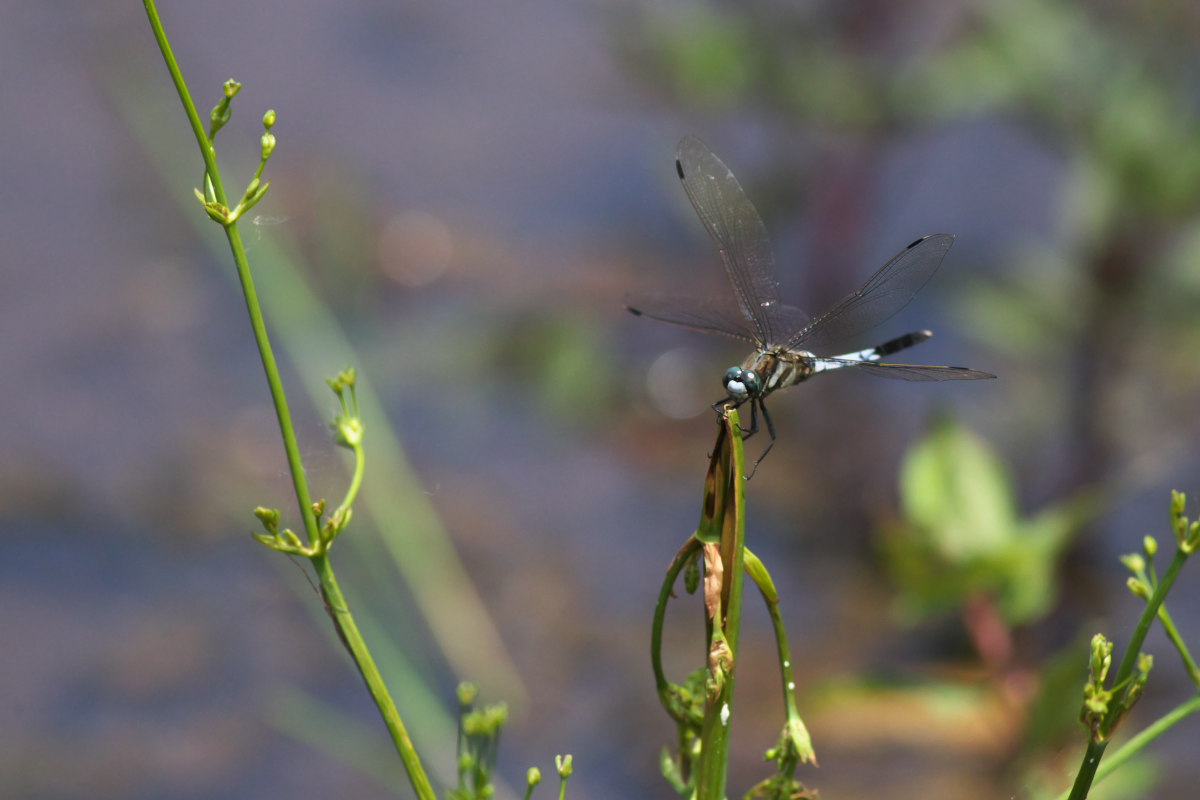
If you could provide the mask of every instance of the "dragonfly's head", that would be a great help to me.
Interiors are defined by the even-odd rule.
[[[738,403],[761,396],[763,386],[762,381],[757,371],[735,366],[726,371],[723,381],[723,385],[730,397]]]

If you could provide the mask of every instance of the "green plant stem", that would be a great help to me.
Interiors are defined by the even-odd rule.
[[[1098,767],[1095,774],[1095,783],[1102,780],[1143,749],[1151,742],[1184,719],[1194,713],[1200,712],[1200,695],[1196,695],[1170,711],[1125,742]],[[1070,791],[1065,791],[1054,800],[1069,800]]]
[[[1191,654],[1173,621],[1164,603],[1159,609],[1158,618],[1163,626],[1164,631],[1179,653],[1189,677],[1198,690],[1200,690],[1200,668]]]
[[[701,730],[701,747],[696,784],[697,800],[724,800],[727,781],[733,699],[738,651],[744,580],[745,486],[744,452],[741,429],[736,410],[727,408],[725,420],[727,445],[730,454],[723,478],[731,490],[733,503],[726,507],[722,527],[721,552],[727,591],[722,591],[721,609],[713,621],[714,633],[722,635],[729,649],[730,658],[728,672],[714,697],[709,697]]]
[[[223,227],[233,254],[248,313],[280,427],[298,505],[310,546],[318,541],[318,528],[296,438],[278,368],[271,346],[239,230],[235,223]],[[157,42],[198,144],[217,203],[228,204],[216,160],[215,149],[205,130],[204,125],[191,97],[179,66],[173,54],[153,0],[144,0],[144,6]]]
[[[747,570],[759,590],[768,609],[776,640],[781,679],[787,718],[798,717],[798,711],[795,699],[795,686],[792,668],[792,664],[785,626],[779,608],[779,596],[772,579],[765,566],[757,556],[747,549],[745,555]]]
[[[436,800],[436,796],[390,694],[348,608],[327,555],[321,554],[311,559],[320,581],[322,595],[340,638],[354,661],[391,735],[415,792],[423,800]]]
[[[361,487],[362,481],[365,474],[365,452],[361,443],[356,443],[351,448],[354,456],[355,464],[352,478],[342,502],[331,516],[336,517],[346,512],[353,504]]]
[[[311,559],[318,576],[328,611],[344,644],[355,662],[392,737],[415,792],[423,800],[436,800],[436,796],[403,723],[342,595],[327,556],[321,553]],[[223,226],[233,255],[255,338],[263,365],[279,424],[300,512],[310,547],[319,541],[318,527],[282,382],[270,342],[242,241],[235,222]],[[170,46],[153,0],[144,0],[144,6],[155,37],[200,149],[216,201],[228,205],[212,145]]]
[[[683,721],[677,704],[671,701],[671,685],[665,674],[662,662],[662,637],[667,606],[672,595],[674,585],[680,573],[701,546],[698,539],[691,537],[678,552],[668,569],[659,592],[652,623],[651,658],[657,692],[664,708],[678,723]]]
[[[1151,628],[1160,608],[1188,557],[1184,551],[1177,549],[1171,562],[1145,606],[1111,685],[1120,687],[1132,676],[1144,641]],[[1100,729],[1100,739],[1090,739],[1074,783],[1068,795],[1068,800],[1084,800],[1087,796],[1113,732],[1113,727],[1119,716],[1125,710],[1119,700],[1111,703]]]

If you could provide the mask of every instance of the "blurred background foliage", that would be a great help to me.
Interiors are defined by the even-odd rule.
[[[832,797],[1044,797],[1064,787],[1073,773],[1082,731],[1076,720],[1087,638],[1100,627],[1120,643],[1136,609],[1115,556],[1166,530],[1166,489],[1196,485],[1200,264],[1200,8],[1185,2],[782,2],[341,4],[163,4],[162,12],[202,107],[231,73],[247,85],[219,142],[227,171],[254,155],[260,111],[279,110],[272,190],[246,234],[267,307],[288,357],[310,477],[333,488],[344,478],[323,424],[332,407],[320,379],[353,360],[370,386],[367,500],[377,505],[338,544],[349,584],[437,774],[449,773],[454,683],[468,677],[515,707],[499,770],[518,783],[526,766],[575,753],[574,797],[665,796],[655,757],[671,728],[656,710],[644,647],[657,576],[693,524],[721,372],[744,353],[622,314],[621,297],[635,290],[725,291],[717,260],[677,185],[670,158],[681,134],[699,134],[734,170],[768,222],[787,298],[817,312],[917,236],[946,230],[959,236],[940,274],[882,334],[929,326],[939,335],[913,357],[997,372],[989,385],[924,387],[835,375],[772,398],[781,440],[750,486],[752,544],[775,574],[798,661],[803,706],[822,767],[801,777]],[[4,419],[0,511],[12,550],[0,572],[5,648],[0,688],[15,701],[0,718],[0,783],[25,797],[376,796],[395,775],[370,744],[376,722],[298,570],[275,570],[246,535],[256,503],[290,509],[272,422],[219,237],[189,203],[201,169],[137,8],[103,11],[41,4],[0,9],[9,145],[0,156],[10,191],[0,356],[21,382]],[[750,785],[779,721],[766,615],[748,621],[732,786]],[[1193,720],[1093,797],[1190,798],[1198,781]],[[1188,691],[1180,671],[1161,657],[1132,728]],[[1184,584],[1175,603],[1187,640],[1197,642],[1200,591]],[[681,675],[699,640],[682,620],[675,635]]]

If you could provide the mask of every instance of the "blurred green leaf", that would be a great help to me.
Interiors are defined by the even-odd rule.
[[[975,558],[993,553],[1006,545],[1015,532],[1015,510],[1008,478],[999,462],[978,438],[958,426],[943,421],[909,452],[901,471],[901,502],[908,521],[925,532],[927,541],[946,562],[964,564]]]
[[[986,444],[967,430],[948,420],[941,420],[909,452],[901,469],[900,490],[903,519],[890,527],[884,540],[884,559],[901,592],[900,604],[909,615],[918,618],[959,609],[975,596],[991,597],[1008,623],[1028,622],[1046,613],[1054,599],[1054,580],[1058,559],[1073,534],[1099,510],[1099,496],[1092,491],[1026,519],[1018,516],[1010,475]]]
[[[700,105],[719,106],[731,101],[747,91],[758,68],[762,48],[757,46],[747,26],[740,17],[720,14],[710,10],[698,9],[686,15],[670,15],[652,22],[647,33],[650,45],[669,83],[684,96]]]

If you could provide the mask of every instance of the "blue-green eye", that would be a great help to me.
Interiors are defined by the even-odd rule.
[[[757,397],[761,391],[761,380],[756,372],[738,367],[732,367],[726,371],[723,382],[724,387],[731,397],[738,400],[744,400],[750,397]]]

